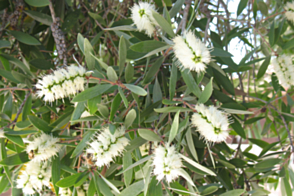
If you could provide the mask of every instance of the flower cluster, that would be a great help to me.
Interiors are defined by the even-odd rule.
[[[127,146],[129,142],[129,141],[124,135],[125,133],[124,128],[117,129],[113,135],[110,131],[109,128],[105,128],[101,133],[96,135],[91,143],[89,143],[89,148],[86,149],[86,153],[92,155],[92,159],[96,166],[101,167],[105,165],[109,165],[110,161],[111,163],[115,157],[121,155],[124,150],[125,146]]]
[[[47,134],[44,133],[39,136],[40,137],[34,138],[34,139],[26,148],[26,150],[30,157],[32,162],[39,162],[47,160],[53,156],[54,156],[57,154],[61,147],[61,145],[57,144],[56,144],[59,140],[59,139]]]
[[[204,72],[206,68],[206,64],[208,64],[211,60],[210,52],[203,42],[202,44],[201,39],[196,38],[193,32],[191,31],[187,31],[189,32],[185,32],[183,37],[178,35],[173,39],[174,45],[173,47],[178,66],[182,69],[189,69],[198,73],[200,72]]]
[[[59,195],[62,196],[71,196],[72,194],[71,190],[68,188],[60,188],[59,191]]]
[[[49,188],[52,187],[52,183],[50,182],[51,174],[51,169],[47,162],[35,162],[31,161],[26,164],[25,164],[20,172],[16,181],[16,187],[22,189],[24,194],[28,195],[32,195],[36,193],[40,193],[44,191],[44,186]]]
[[[148,34],[151,38],[151,36],[155,30],[155,27],[153,26],[158,26],[158,25],[154,18],[152,14],[155,10],[155,6],[146,2],[139,2],[139,4],[135,4],[131,9],[132,14],[131,17],[137,27],[139,31],[144,31],[145,29],[146,34]]]
[[[161,146],[159,146],[155,149],[154,154],[153,162],[154,168],[153,172],[157,177],[155,178],[159,181],[163,180],[165,178],[168,183],[169,183],[176,179],[180,174],[181,176],[181,169],[183,166],[181,159],[179,155],[176,151],[174,146],[169,146],[169,144],[165,144],[165,147]]]
[[[272,60],[272,64],[276,74],[279,80],[281,85],[286,88],[288,88],[293,85],[294,85],[294,75],[293,77],[294,69],[293,58],[292,56],[283,54],[276,58]]]
[[[285,15],[287,19],[293,22],[294,22],[294,2],[287,2],[285,7],[284,7],[286,11]]]
[[[226,139],[229,135],[228,131],[229,125],[229,120],[227,114],[219,110],[215,107],[214,106],[210,106],[208,107],[202,104],[200,104],[195,106],[195,110],[196,109],[198,113],[194,113],[192,116],[191,121],[192,126],[193,126],[197,127],[197,131],[200,133],[200,137],[205,139],[207,142],[218,143],[225,141],[226,141]]]
[[[44,95],[44,101],[52,102],[55,100],[64,98],[75,94],[79,91],[83,91],[84,89],[84,85],[86,81],[84,77],[92,73],[90,72],[86,72],[85,68],[81,66],[77,66],[71,65],[66,68],[60,69],[57,70],[53,72],[53,74],[46,75],[44,76],[37,82],[36,87],[38,89],[37,94],[38,97],[43,97]]]

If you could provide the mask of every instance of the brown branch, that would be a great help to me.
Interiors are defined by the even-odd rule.
[[[187,16],[188,18],[189,11],[191,4],[192,0],[187,0],[186,3],[186,5],[183,12],[183,17],[176,31],[177,34],[181,28],[182,33],[185,32],[186,25],[187,21]]]
[[[30,90],[26,95],[18,110],[14,120],[12,121],[13,125],[12,128],[13,130],[15,126],[15,122],[16,123],[19,116],[27,100],[31,93]]]
[[[4,88],[1,88],[0,91],[8,90],[12,90],[12,91],[16,90],[25,91],[31,91],[31,89],[27,89],[15,87],[8,87]]]

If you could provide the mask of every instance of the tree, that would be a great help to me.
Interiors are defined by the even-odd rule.
[[[0,0],[2,18],[0,37],[0,115],[1,168],[0,193],[12,189],[12,195],[135,195],[269,195],[269,185],[276,188],[280,182],[284,195],[291,196],[294,174],[289,165],[294,150],[292,133],[293,79],[293,28],[294,4],[286,1],[254,1],[242,0],[232,9],[237,2],[177,0],[155,0],[151,2],[126,1],[26,0]],[[262,149],[260,153],[249,151],[257,146]],[[248,148],[242,149],[243,143],[248,143]],[[234,50],[236,43],[239,51]]]

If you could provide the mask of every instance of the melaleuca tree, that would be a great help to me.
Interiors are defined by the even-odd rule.
[[[283,195],[292,196],[294,173],[289,165],[294,148],[292,139],[293,73],[293,29],[294,3],[285,1],[240,0],[235,2],[219,0],[210,1],[170,0],[138,1],[133,0],[117,1],[35,0],[0,0],[1,27],[0,32],[0,122],[1,162],[0,194],[10,190],[12,195],[90,195],[118,195],[123,196],[150,195],[267,195],[280,184]],[[255,151],[258,146],[261,152]]]

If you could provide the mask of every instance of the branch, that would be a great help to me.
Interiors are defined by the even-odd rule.
[[[26,95],[18,110],[14,120],[12,122],[13,126],[12,127],[13,130],[15,126],[15,122],[16,123],[19,116],[27,100],[31,93],[30,90]]]

